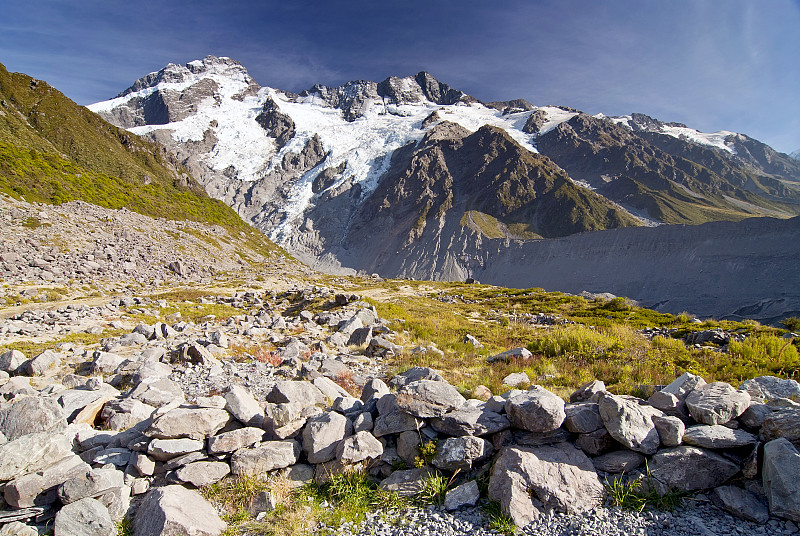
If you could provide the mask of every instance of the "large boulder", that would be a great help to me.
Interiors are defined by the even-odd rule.
[[[399,409],[415,417],[424,418],[439,417],[462,406],[466,401],[456,388],[444,381],[426,380],[420,380],[403,385],[396,398]]]
[[[339,442],[336,448],[335,455],[337,460],[342,463],[353,464],[370,459],[379,459],[383,453],[384,449],[383,445],[368,431],[362,431]]]
[[[6,372],[10,374],[16,373],[26,361],[25,355],[21,352],[17,350],[10,350],[1,354],[0,355],[0,371]]]
[[[277,469],[288,467],[296,463],[300,453],[300,446],[295,440],[284,440],[282,441],[269,441],[261,443],[251,448],[243,448],[238,450],[232,455],[230,464],[232,475],[259,475]]]
[[[264,417],[264,412],[251,393],[245,388],[239,385],[230,385],[228,392],[225,395],[226,404],[225,409],[235,417],[239,421],[247,426],[258,427],[262,425]]]
[[[111,518],[107,507],[97,500],[92,498],[85,498],[62,507],[56,515],[54,525],[54,536],[116,536],[116,525]]]
[[[722,485],[740,471],[739,465],[724,457],[712,451],[690,446],[684,445],[661,450],[650,459],[648,466],[651,475],[658,485],[659,492],[665,492],[671,489],[686,491],[694,491],[713,488]]]
[[[338,443],[351,433],[351,425],[346,417],[336,412],[328,411],[309,419],[303,431],[303,447],[309,463],[317,464],[332,460],[336,457],[336,450]]]
[[[451,436],[460,436],[467,435],[480,436],[493,434],[510,428],[510,422],[506,416],[490,410],[484,406],[465,405],[431,421],[432,427],[438,432]]]
[[[197,492],[177,485],[172,485],[153,489],[147,494],[138,509],[134,521],[134,536],[217,536],[225,530],[227,526],[220,518],[213,506]]]
[[[723,382],[715,382],[710,384],[698,386],[686,396],[685,403],[693,419],[700,423],[712,425],[719,424],[724,424],[737,417],[746,411],[751,402],[750,394],[745,391],[738,391],[728,384]]]
[[[775,515],[800,523],[800,472],[800,452],[785,438],[778,438],[764,444],[763,455],[762,476],[763,486],[769,502],[770,512]]]
[[[65,412],[63,408],[55,399],[37,396],[33,396],[14,401],[0,410],[0,431],[10,442],[25,435],[37,432],[60,431],[66,428],[67,424]]]
[[[145,433],[150,437],[164,439],[186,438],[197,439],[204,439],[215,434],[232,421],[232,416],[226,410],[217,408],[176,408],[156,418],[150,427]]]
[[[564,421],[566,416],[564,400],[540,386],[534,385],[529,390],[509,398],[505,404],[505,411],[512,426],[533,432],[548,432],[558,429]]]
[[[489,497],[500,503],[502,510],[509,515],[517,526],[522,527],[544,514],[557,513],[578,514],[596,507],[602,503],[605,491],[595,471],[591,461],[583,452],[566,443],[556,445],[535,447],[505,447],[501,452],[492,469],[489,485]]]
[[[54,369],[60,365],[64,356],[57,352],[48,349],[32,359],[24,363],[22,367],[23,372],[29,376],[37,376],[42,375],[49,369]]]
[[[641,400],[634,397],[618,396],[607,393],[602,393],[598,400],[599,411],[606,429],[614,439],[629,449],[648,455],[654,454],[658,449],[660,442],[659,434],[653,421],[653,416],[664,416],[661,411],[646,404]]]

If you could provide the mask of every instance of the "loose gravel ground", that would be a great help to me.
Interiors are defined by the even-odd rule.
[[[672,511],[644,511],[640,513],[613,507],[600,507],[579,515],[556,514],[544,517],[517,532],[529,536],[723,536],[736,535],[759,536],[787,536],[800,534],[797,526],[793,522],[772,518],[768,523],[761,525],[733,517],[707,502],[700,499],[687,501],[682,507]],[[453,512],[447,512],[438,507],[408,509],[395,516],[375,512],[359,525],[345,524],[334,533],[338,536],[494,536],[502,534],[487,527],[488,522],[480,508],[468,508]]]

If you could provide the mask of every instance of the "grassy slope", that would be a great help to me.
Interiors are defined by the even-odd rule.
[[[221,202],[210,198],[164,148],[111,125],[84,107],[79,106],[46,83],[18,73],[10,73],[0,64],[0,191],[28,201],[58,204],[73,200],[82,200],[108,208],[125,208],[149,216],[180,220],[185,219],[219,224],[249,232],[249,228],[234,211]]]

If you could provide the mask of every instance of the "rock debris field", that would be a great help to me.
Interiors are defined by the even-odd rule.
[[[433,369],[418,367],[390,376],[386,358],[415,350],[397,344],[402,340],[362,297],[321,285],[215,294],[180,301],[182,313],[169,300],[134,294],[95,299],[93,303],[24,307],[0,320],[0,345],[28,341],[36,351],[0,353],[0,535],[112,535],[126,516],[135,535],[218,535],[227,529],[220,512],[197,489],[243,475],[271,475],[297,486],[355,468],[365,471],[384,489],[412,498],[435,471],[453,479],[441,505],[370,514],[364,523],[319,528],[341,535],[493,535],[484,505],[494,500],[524,535],[797,535],[800,518],[800,386],[794,381],[762,376],[734,387],[686,373],[645,399],[608,393],[601,381],[592,381],[571,394],[569,403],[539,385],[495,394],[479,386],[467,398]],[[606,485],[616,481],[661,494],[691,494],[674,511],[633,511],[610,505]],[[182,276],[166,266],[178,258],[167,253],[152,273],[137,264],[136,273],[142,277],[211,277],[192,253],[180,258],[190,269]],[[45,266],[27,266],[41,281],[82,273],[72,252]],[[111,277],[134,255],[124,253],[100,267]],[[23,278],[20,262],[3,260],[7,281]],[[259,495],[247,509],[256,518],[272,506]],[[192,316],[189,311],[210,311],[217,306],[235,313],[223,320],[212,314]],[[4,233],[5,255],[22,247]],[[14,221],[27,217],[20,207],[4,208]],[[101,247],[126,251],[114,241]],[[436,448],[427,458],[422,453],[430,443]],[[312,313],[307,305],[324,303]],[[93,210],[77,203],[75,211]]]

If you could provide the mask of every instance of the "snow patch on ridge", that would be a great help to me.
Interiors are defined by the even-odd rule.
[[[730,136],[736,135],[736,133],[729,131],[720,131],[712,133],[705,133],[688,127],[674,126],[664,124],[658,129],[653,129],[653,131],[698,144],[723,150],[732,154],[736,154],[735,150],[726,144],[726,139]],[[627,128],[632,129],[630,122],[634,119],[630,115],[610,117],[598,113],[595,117],[608,119]]]

